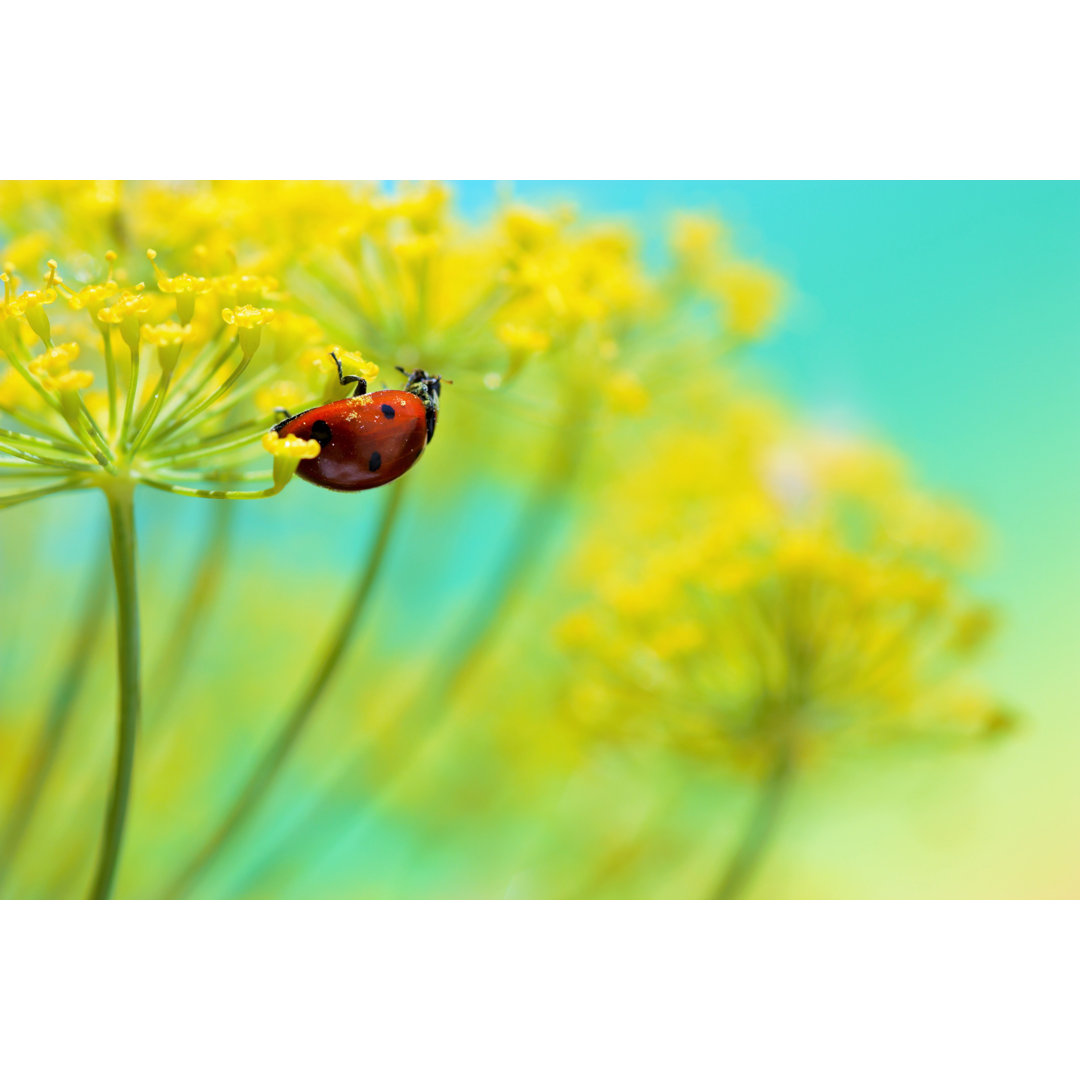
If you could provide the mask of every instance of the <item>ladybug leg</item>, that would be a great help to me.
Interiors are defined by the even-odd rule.
[[[289,410],[283,407],[276,407],[273,415],[281,417],[274,425],[272,431],[278,431],[293,418],[293,414],[290,414]]]
[[[355,383],[355,387],[351,396],[359,396],[367,393],[367,381],[362,377],[353,375],[345,376],[340,361],[334,352],[330,353],[337,367],[338,372],[339,382],[343,387],[351,383]]]

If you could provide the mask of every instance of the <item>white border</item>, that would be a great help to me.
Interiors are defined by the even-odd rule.
[[[1077,86],[1075,3],[1029,0],[1023,6],[935,0],[867,4],[864,0],[669,1],[662,5],[560,0],[515,5],[474,0],[370,5],[310,0],[299,6],[192,0],[178,7],[121,1],[107,7],[18,4],[5,13],[5,130],[0,177],[104,176],[126,178],[433,176],[461,178],[1035,178],[1080,176],[1075,121]]]
[[[469,903],[117,903],[107,905],[8,903],[0,908],[4,961],[0,980],[4,1075],[22,1078],[314,1077],[623,1078],[761,1077],[899,1078],[1075,1077],[1080,1069],[1080,1048],[1075,1037],[1076,906],[1069,903]]]

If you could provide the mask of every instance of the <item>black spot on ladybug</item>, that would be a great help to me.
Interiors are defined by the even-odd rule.
[[[332,433],[329,425],[325,420],[319,419],[312,424],[311,433],[313,438],[319,442],[320,446],[326,446],[332,439]]]
[[[381,411],[385,417],[392,420],[395,416],[395,411],[393,407],[388,404],[381,404]]]
[[[371,456],[368,465],[369,470],[373,472],[378,471],[381,466],[381,454],[376,451]]]

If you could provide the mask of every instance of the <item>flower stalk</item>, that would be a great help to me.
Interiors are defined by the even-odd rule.
[[[777,755],[759,790],[756,801],[746,828],[721,875],[714,894],[714,899],[735,899],[741,896],[759,867],[774,836],[781,810],[794,774],[794,760],[790,749],[784,748]]]
[[[134,484],[128,480],[118,480],[104,488],[109,505],[111,532],[110,537],[117,605],[118,716],[114,770],[95,870],[89,894],[91,899],[107,899],[112,895],[126,823],[141,706],[139,621],[137,590],[136,541],[134,513]]]

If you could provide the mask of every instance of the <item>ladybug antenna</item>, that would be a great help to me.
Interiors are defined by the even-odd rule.
[[[367,381],[363,377],[355,375],[344,375],[341,362],[333,350],[330,354],[334,361],[337,368],[339,381],[342,386],[346,386],[351,383],[356,383],[351,396],[359,396],[367,393]]]

